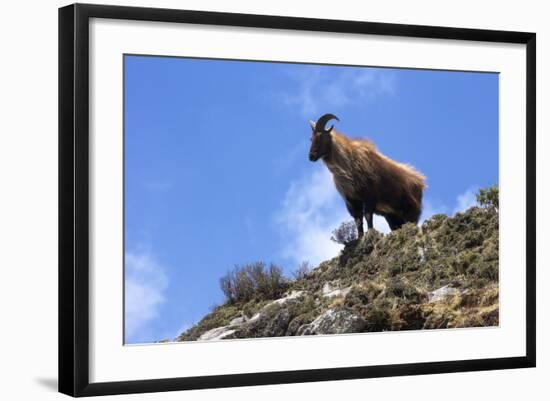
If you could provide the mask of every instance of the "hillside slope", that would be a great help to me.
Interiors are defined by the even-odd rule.
[[[489,326],[498,325],[499,313],[498,260],[499,250],[498,213],[495,209],[475,207],[451,217],[437,214],[419,227],[409,224],[385,236],[371,229],[362,239],[348,243],[339,256],[322,263],[301,279],[290,282],[286,294],[280,299],[227,303],[217,307],[194,326],[179,335],[174,341],[205,340],[345,333]]]

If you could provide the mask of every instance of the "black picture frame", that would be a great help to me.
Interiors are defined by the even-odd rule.
[[[440,27],[258,15],[98,5],[74,4],[59,9],[59,272],[59,391],[72,396],[87,396],[227,387],[412,375],[534,367],[536,363],[535,311],[536,249],[535,157],[536,135],[536,33]],[[111,19],[153,21],[228,26],[395,36],[526,44],[526,182],[527,186],[526,235],[526,355],[519,357],[466,360],[406,364],[238,374],[95,383],[89,382],[89,265],[89,134],[88,130],[89,92],[89,20],[94,17]]]

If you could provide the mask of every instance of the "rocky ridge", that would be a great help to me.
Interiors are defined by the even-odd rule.
[[[178,336],[174,341],[207,341],[228,339],[410,330],[494,326],[499,324],[498,257],[499,253],[498,210],[474,207],[450,217],[440,214],[426,221],[419,227],[410,223],[386,236],[372,229],[361,239],[349,242],[338,256],[322,263],[302,278],[288,283],[288,290],[282,298],[269,300],[252,300],[245,303],[233,302],[217,306],[198,323]]]

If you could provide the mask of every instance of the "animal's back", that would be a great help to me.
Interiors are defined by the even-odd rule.
[[[367,139],[355,139],[350,142],[352,142],[359,164],[357,171],[364,173],[367,169],[367,175],[371,175],[375,178],[379,177],[380,173],[388,178],[393,182],[408,186],[412,185],[422,190],[426,188],[425,180],[425,176],[409,164],[399,162],[392,159],[379,151],[373,143]]]
[[[410,165],[396,161],[381,153],[369,139],[351,139],[333,130],[332,135],[335,144],[333,152],[330,157],[324,160],[327,166],[332,173],[334,182],[337,189],[344,198],[360,200],[372,204],[376,213],[383,215],[398,215],[409,221],[414,221],[420,213],[422,196],[425,186],[425,177]]]
[[[396,161],[378,151],[373,143],[365,139],[357,139],[352,141],[358,156],[357,158],[362,168],[353,170],[362,177],[355,177],[355,182],[361,182],[361,192],[366,193],[375,192],[376,204],[375,212],[382,215],[395,214],[401,215],[408,221],[417,221],[421,211],[422,193],[426,187],[425,176],[410,165]]]

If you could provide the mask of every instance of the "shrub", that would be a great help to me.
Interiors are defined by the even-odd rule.
[[[412,303],[416,304],[420,303],[424,300],[424,296],[415,286],[410,283],[400,280],[394,279],[389,281],[386,288],[386,293],[387,297],[396,298],[398,299],[399,303]]]
[[[346,295],[344,300],[344,304],[350,308],[356,305],[367,305],[371,300],[369,296],[369,292],[365,288],[355,285],[351,287],[351,288],[347,295]]]
[[[347,222],[343,222],[339,227],[332,231],[331,240],[337,243],[344,245],[358,238],[358,235],[355,223],[352,220]]]
[[[382,303],[373,303],[366,313],[364,317],[366,321],[365,331],[370,332],[376,332],[388,330],[391,328],[391,316],[389,312],[391,309],[389,306]]]
[[[279,298],[287,288],[288,282],[282,273],[282,269],[272,263],[268,268],[263,262],[255,262],[240,266],[236,266],[224,276],[220,280],[220,287],[226,298],[229,303],[242,302],[247,302],[254,299],[258,301]]]
[[[296,270],[292,273],[295,280],[300,280],[305,279],[307,275],[311,272],[311,268],[310,267],[309,262],[305,261],[298,266]]]
[[[476,197],[477,202],[484,208],[495,209],[493,210],[498,211],[499,205],[499,190],[497,184],[485,189],[480,189]]]

